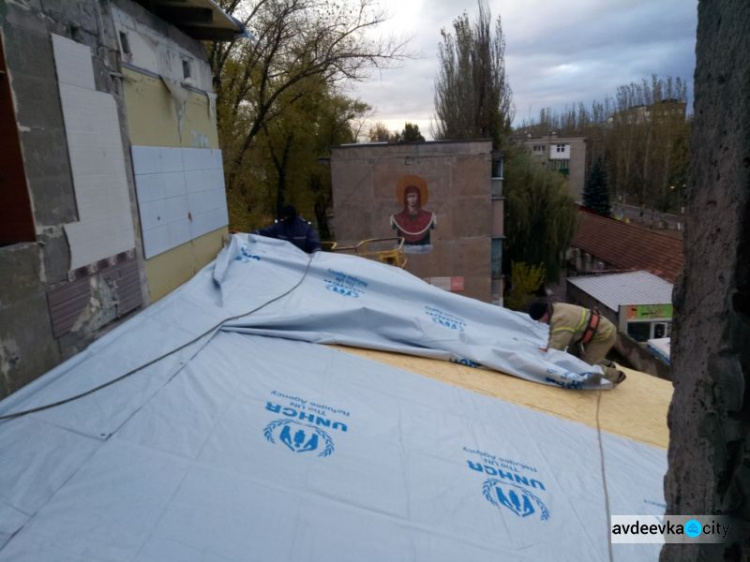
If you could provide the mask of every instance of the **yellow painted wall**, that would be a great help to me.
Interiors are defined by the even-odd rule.
[[[208,96],[183,89],[187,97],[181,128],[174,98],[162,80],[151,75],[124,68],[124,93],[130,141],[132,145],[145,146],[210,148],[219,148],[215,114],[210,116]],[[157,301],[190,279],[216,256],[221,249],[228,229],[224,227],[147,260],[145,266],[151,302]]]
[[[127,68],[123,69],[125,102],[131,144],[145,146],[219,148],[215,113],[211,117],[209,101],[206,95],[182,89],[187,96],[181,131],[180,131],[176,105],[169,90],[162,80],[149,75]]]
[[[152,258],[146,261],[146,274],[152,303],[162,298],[191,278],[208,263],[214,259],[223,246],[224,240],[228,233],[227,228],[221,228],[179,246]]]

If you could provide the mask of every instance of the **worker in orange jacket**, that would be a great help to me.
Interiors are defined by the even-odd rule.
[[[614,368],[614,363],[605,359],[606,355],[615,344],[617,334],[616,327],[607,319],[603,317],[596,311],[579,306],[563,303],[550,303],[539,301],[532,303],[529,309],[529,314],[532,319],[548,324],[550,328],[550,337],[547,346],[540,348],[545,352],[550,348],[564,351],[570,347],[572,351],[579,346],[583,346],[582,360],[592,365],[598,365],[603,369],[605,378],[616,384],[620,383],[625,380],[626,376],[623,372]]]

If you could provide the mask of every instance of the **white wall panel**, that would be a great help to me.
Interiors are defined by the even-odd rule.
[[[159,174],[144,174],[135,176],[136,189],[139,205],[147,202],[165,198],[169,186],[162,181]]]
[[[71,85],[95,91],[95,86],[92,62],[92,55],[90,47],[60,36],[52,34],[52,39],[59,84]]]
[[[184,219],[179,221],[168,224],[169,240],[172,247],[178,246],[191,240],[190,220]]]
[[[158,151],[153,149],[153,147],[141,146],[132,146],[131,151],[133,160],[133,164],[136,174],[151,174],[160,172],[159,155]]]
[[[166,223],[172,223],[188,219],[188,200],[184,195],[182,196],[169,198],[165,200],[166,206]]]
[[[90,48],[60,36],[53,35],[53,46],[61,101],[79,221],[64,225],[71,252],[71,269],[76,269],[132,249],[135,245],[134,227],[130,211],[130,201],[119,120],[116,103],[112,96],[95,90]]]
[[[186,171],[193,171],[202,169],[202,159],[200,155],[205,149],[188,148],[183,150],[182,155],[183,153],[184,169]]]
[[[181,172],[184,170],[182,154],[181,153],[182,149],[180,148],[161,147],[158,151],[159,152],[160,168],[160,172]]]
[[[144,231],[143,242],[144,248],[144,252],[147,257],[157,255],[170,249],[170,242],[168,225],[164,225],[148,231],[148,237],[146,231]]]
[[[203,172],[200,170],[196,170],[192,171],[186,171],[184,175],[186,184],[186,193],[194,193],[203,190]]]
[[[175,172],[165,173],[161,175],[162,176],[165,189],[165,198],[179,197],[178,196],[184,197],[186,193],[185,178],[185,174],[181,171]]]
[[[146,259],[152,257],[228,224],[228,215],[220,150],[210,149],[133,146],[132,150]]]

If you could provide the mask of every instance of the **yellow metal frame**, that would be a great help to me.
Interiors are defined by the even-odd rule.
[[[349,253],[378,261],[401,268],[404,268],[407,262],[404,252],[404,245],[405,241],[403,237],[390,237],[388,238],[374,238],[364,240],[355,245],[345,246],[340,246],[335,242],[323,242],[324,250],[334,252]],[[385,249],[375,249],[379,246],[389,244],[393,246]]]

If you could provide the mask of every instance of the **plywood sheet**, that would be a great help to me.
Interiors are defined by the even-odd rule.
[[[625,369],[628,379],[616,389],[609,391],[574,391],[530,382],[494,371],[472,368],[437,360],[369,350],[339,347],[345,351],[391,365],[456,386],[597,428],[597,404],[599,400],[599,425],[603,431],[661,448],[666,448],[668,444],[667,412],[672,395],[672,386],[670,382],[636,371]]]

